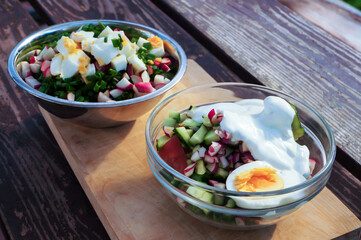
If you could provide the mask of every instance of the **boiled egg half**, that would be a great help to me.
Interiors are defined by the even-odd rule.
[[[307,180],[295,170],[280,170],[276,169],[266,162],[262,161],[255,161],[243,165],[234,170],[228,177],[226,181],[226,189],[231,190],[245,192],[262,192],[279,190],[299,184]],[[298,200],[302,196],[300,192],[296,193],[293,192],[288,194],[266,197],[232,197],[238,206],[242,208],[257,209],[269,208],[279,206]]]

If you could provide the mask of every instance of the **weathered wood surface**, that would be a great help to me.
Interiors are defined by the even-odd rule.
[[[267,238],[278,239],[331,239],[361,228],[361,221],[326,188],[316,197],[287,219],[270,228],[242,233],[221,229],[202,223],[182,212],[169,197],[163,187],[159,184],[148,166],[144,130],[149,113],[140,117],[134,122],[110,129],[93,129],[77,127],[42,110],[43,115],[74,172],[99,216],[111,239],[170,239],[174,240],[193,239],[263,239]],[[187,70],[182,81],[165,94],[168,96],[183,89],[197,85],[191,78],[196,77],[202,84],[216,82],[201,68],[193,60],[189,60]],[[179,105],[172,105],[173,109],[182,109],[188,106],[185,102]]]
[[[201,35],[222,49],[224,55],[232,58],[238,63],[238,67],[246,70],[265,85],[285,92],[302,99],[320,112],[331,126],[338,146],[348,154],[356,163],[361,164],[361,132],[359,127],[361,123],[361,64],[361,53],[355,50],[304,19],[276,0],[239,1],[195,0],[155,0],[156,4],[162,6],[170,15],[174,16],[197,35]]]
[[[361,12],[356,9],[352,10],[351,6],[340,0],[301,0],[303,1],[295,0],[277,0],[280,2],[321,28],[342,41],[359,51],[361,51]]]
[[[0,215],[11,239],[107,239],[108,237],[54,139],[45,122],[38,111],[36,102],[13,83],[7,73],[6,66],[7,57],[11,49],[17,42],[28,34],[38,29],[37,25],[22,8],[17,0],[0,1],[0,107]],[[174,37],[185,49],[189,57],[193,58],[218,81],[238,81],[239,77],[232,73],[222,64],[224,60],[221,52],[216,49],[211,50],[218,56],[222,56],[222,61],[215,60],[211,54],[203,48],[184,30],[185,26],[176,24],[149,1],[123,1],[117,0],[117,2],[90,2],[79,1],[66,3],[59,1],[40,1],[42,5],[51,17],[50,23],[80,19],[109,18],[140,22],[160,29]],[[360,198],[356,193],[360,188],[360,182],[339,164],[335,163],[337,168],[332,173],[328,186],[355,214],[361,219]],[[240,76],[248,76],[244,70],[224,62]],[[254,79],[244,79],[249,82]]]

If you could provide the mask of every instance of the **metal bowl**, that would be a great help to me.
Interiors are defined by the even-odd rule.
[[[110,127],[119,125],[123,123],[133,121],[153,108],[162,99],[162,95],[176,85],[181,79],[185,73],[187,62],[186,56],[184,51],[176,41],[167,35],[155,29],[140,24],[114,20],[101,20],[102,23],[109,26],[115,26],[127,32],[135,33],[145,37],[158,36],[170,44],[165,44],[166,49],[178,62],[178,71],[170,83],[159,89],[149,94],[135,98],[114,102],[91,102],[91,103],[71,101],[51,96],[43,93],[29,86],[21,77],[16,69],[16,65],[24,58],[33,55],[32,50],[46,41],[49,41],[49,37],[61,35],[65,31],[71,32],[78,30],[81,26],[91,24],[98,25],[98,20],[85,20],[65,23],[52,26],[31,34],[16,45],[10,54],[8,61],[8,70],[10,75],[17,85],[35,97],[39,103],[44,109],[58,117],[65,119],[79,125],[97,128]]]

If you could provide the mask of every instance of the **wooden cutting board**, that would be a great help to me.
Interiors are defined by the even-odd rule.
[[[183,212],[170,198],[152,174],[146,159],[145,126],[149,112],[134,122],[114,128],[102,129],[91,129],[73,125],[58,118],[41,109],[43,115],[74,172],[112,240],[113,239],[237,239],[331,239],[342,235],[361,227],[361,222],[331,191],[326,188],[316,197],[288,218],[274,226],[259,230],[243,232],[219,229],[200,222]],[[194,85],[215,82],[195,61],[189,60],[186,75],[178,85],[171,90],[172,93]]]

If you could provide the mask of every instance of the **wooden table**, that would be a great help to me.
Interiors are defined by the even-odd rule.
[[[331,126],[338,146],[338,151],[332,174],[327,187],[361,220],[361,166],[361,130],[361,93],[361,53],[351,47],[335,34],[326,32],[275,0],[235,1],[166,0],[106,1],[95,1],[88,5],[82,1],[64,3],[60,1],[29,1],[35,10],[30,11],[28,3],[15,0],[0,1],[0,113],[0,239],[105,239],[109,238],[67,162],[41,114],[35,101],[13,84],[7,72],[7,57],[13,46],[25,36],[48,25],[80,19],[116,19],[136,22],[154,27],[165,32],[177,40],[186,51],[188,58],[194,59],[200,65],[217,81],[229,81],[259,83],[278,89],[301,98],[322,113]],[[360,228],[344,237],[357,238],[360,233]]]

